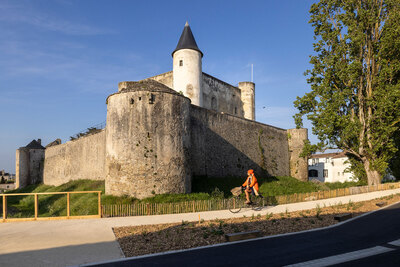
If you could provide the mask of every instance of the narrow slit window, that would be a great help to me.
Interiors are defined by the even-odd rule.
[[[179,66],[183,66],[183,60],[180,60],[179,62]]]

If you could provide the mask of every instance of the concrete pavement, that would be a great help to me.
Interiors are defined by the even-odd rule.
[[[260,214],[275,213],[312,209],[318,205],[322,207],[343,203],[363,201],[400,193],[400,189],[394,189],[363,194],[320,200],[267,207],[257,212],[250,209],[245,209],[235,215],[226,210],[194,213],[162,215],[93,219],[44,221],[0,223],[0,266],[66,266],[121,258],[123,255],[113,233],[112,228],[121,226],[171,223],[185,221],[196,221],[200,218],[206,220],[248,216]]]

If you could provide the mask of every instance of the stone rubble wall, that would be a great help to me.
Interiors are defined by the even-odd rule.
[[[189,161],[190,145],[190,139],[189,112],[190,100],[174,92],[165,92],[135,89],[136,83],[132,83],[127,85],[133,88],[110,96],[107,101],[108,105],[106,139],[106,171],[107,175],[105,183],[106,193],[116,195],[129,195],[138,198],[152,197],[156,194],[173,193],[191,193],[191,173]]]
[[[29,185],[33,184],[37,184],[43,182],[44,154],[44,149],[35,149],[23,147],[16,150],[16,188],[22,188]]]
[[[243,105],[241,97],[241,90],[238,88],[222,81],[210,75],[203,73],[202,77],[203,93],[203,107],[207,109],[230,114],[240,117],[244,117]]]
[[[46,148],[45,153],[45,160],[44,165],[43,180],[45,184],[56,186],[73,180],[83,179],[100,180],[105,180],[105,132],[103,129],[101,132],[78,138],[77,140],[66,142],[66,143]]]
[[[290,175],[295,178],[302,181],[308,181],[308,159],[306,158],[300,157],[304,146],[304,141],[308,139],[308,130],[304,128],[299,129],[291,129],[287,130],[288,134],[289,147],[290,159],[289,158],[290,166]]]
[[[245,119],[200,108],[192,105],[191,108],[191,137],[192,141],[191,150],[191,161],[192,171],[194,175],[214,177],[241,176],[245,177],[248,169],[254,169],[256,175],[289,176],[289,156],[287,134],[286,130]]]

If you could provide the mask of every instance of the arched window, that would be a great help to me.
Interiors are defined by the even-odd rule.
[[[309,170],[309,177],[318,177],[318,171],[314,169],[310,169],[312,170]]]

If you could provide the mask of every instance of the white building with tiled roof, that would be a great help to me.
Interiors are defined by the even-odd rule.
[[[309,157],[308,161],[308,165],[309,179],[316,179],[322,182],[339,182],[354,181],[354,175],[350,172],[346,172],[345,170],[350,167],[350,163],[348,162],[348,158],[343,151],[336,153],[314,154]]]

